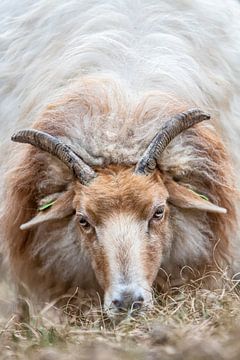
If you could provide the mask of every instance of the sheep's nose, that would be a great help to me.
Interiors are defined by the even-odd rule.
[[[141,308],[143,304],[144,300],[143,296],[139,295],[137,296],[133,294],[125,292],[120,295],[120,296],[115,298],[112,302],[116,309],[120,311],[121,310],[133,309],[136,310]]]

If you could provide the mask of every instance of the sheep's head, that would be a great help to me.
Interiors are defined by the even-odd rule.
[[[135,168],[118,165],[112,165],[105,168],[92,169],[80,159],[73,149],[50,135],[36,130],[24,130],[19,132],[11,138],[15,141],[29,143],[56,156],[61,160],[73,171],[77,179],[71,190],[72,197],[67,192],[57,198],[52,207],[48,210],[40,213],[21,227],[25,230],[43,222],[64,218],[68,215],[73,214],[76,227],[82,244],[88,253],[97,279],[104,292],[104,302],[106,309],[111,309],[113,313],[125,308],[137,308],[151,304],[151,288],[160,267],[162,256],[170,250],[172,234],[169,217],[169,204],[184,208],[195,208],[200,210],[216,212],[227,211],[201,198],[186,188],[176,183],[168,176],[156,168],[157,160],[170,141],[181,132],[199,122],[208,119],[208,115],[198,110],[191,110],[170,119],[155,137],[139,161]]]

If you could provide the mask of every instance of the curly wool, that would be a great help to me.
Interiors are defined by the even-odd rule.
[[[211,113],[213,120],[185,132],[169,145],[158,164],[160,169],[209,197],[213,202],[230,209],[231,217],[235,205],[231,195],[236,185],[231,175],[232,169],[227,153],[217,136],[224,133],[224,142],[233,156],[236,170],[240,169],[238,150],[240,130],[239,118],[240,110],[239,64],[240,52],[240,7],[238,2],[230,0],[226,3],[212,0],[186,1],[144,0],[128,1],[59,1],[55,3],[43,0],[37,2],[26,0],[20,3],[13,1],[10,6],[5,0],[0,3],[0,22],[2,33],[0,40],[1,57],[0,62],[0,113],[1,117],[0,130],[2,144],[1,151],[1,173],[12,167],[14,175],[6,188],[13,186],[7,199],[2,191],[2,217],[6,220],[5,231],[14,247],[16,238],[24,244],[24,238],[17,226],[30,218],[33,209],[28,205],[48,194],[49,189],[59,191],[59,187],[72,181],[72,177],[61,164],[48,155],[29,151],[28,162],[24,163],[27,151],[20,149],[19,145],[9,144],[12,132],[19,128],[33,126],[63,138],[66,143],[71,143],[89,165],[135,164],[161,125],[169,116],[192,107],[198,107]],[[174,222],[175,235],[178,239],[164,264],[165,268],[196,264],[197,258],[208,260],[213,238],[222,236],[223,240],[219,247],[222,258],[235,250],[226,251],[231,220],[225,224],[221,217],[211,219],[211,227],[207,217],[176,211]],[[40,226],[30,247],[32,256],[40,255],[44,265],[42,271],[49,271],[78,283],[77,271],[80,251],[75,236],[64,236],[71,232],[71,223],[62,222],[61,229],[51,229],[52,238],[45,242],[40,242],[42,232],[50,233],[48,227]],[[38,182],[33,186],[33,169],[40,167]],[[11,202],[19,200],[20,210],[11,209]],[[235,247],[232,232],[230,247]],[[27,266],[23,272],[29,276]]]

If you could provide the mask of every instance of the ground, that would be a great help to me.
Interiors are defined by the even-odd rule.
[[[240,359],[240,345],[239,336],[240,328],[239,299],[240,293],[238,281],[226,280],[223,289],[212,291],[202,289],[197,282],[171,291],[165,294],[155,294],[155,306],[153,310],[134,317],[129,316],[120,323],[115,324],[108,320],[100,308],[92,307],[89,298],[84,312],[79,316],[67,317],[63,315],[68,309],[57,310],[54,304],[47,304],[42,310],[37,312],[29,301],[25,300],[26,322],[19,322],[12,305],[12,295],[9,286],[6,282],[2,282],[0,288],[1,299],[0,350],[0,359],[13,359],[68,360],[86,359],[107,360],[122,359],[127,360],[140,359],[171,359],[175,360],[226,359]]]

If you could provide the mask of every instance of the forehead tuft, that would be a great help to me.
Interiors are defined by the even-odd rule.
[[[168,194],[158,171],[149,176],[135,175],[132,168],[124,168],[117,166],[113,166],[99,171],[99,176],[88,186],[79,186],[78,192],[79,205],[83,211],[93,217],[95,221],[99,222],[117,212],[128,212],[133,213],[138,217],[146,217],[154,205],[160,202],[164,203],[166,201]]]

